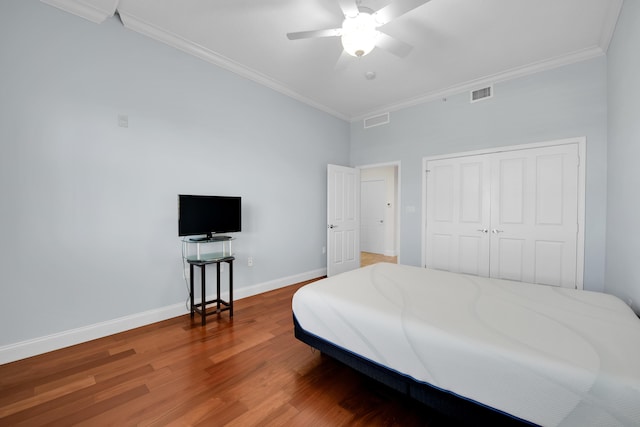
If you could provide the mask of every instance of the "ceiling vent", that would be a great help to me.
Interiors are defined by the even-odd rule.
[[[390,121],[390,117],[389,112],[367,118],[365,118],[363,122],[365,129],[377,126],[382,125],[388,124]]]
[[[476,90],[470,92],[470,102],[472,103],[488,99],[493,97],[493,87],[492,85],[490,86]]]

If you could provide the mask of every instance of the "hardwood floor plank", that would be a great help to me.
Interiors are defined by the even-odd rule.
[[[234,340],[230,343],[233,345],[228,346],[220,351],[214,352],[216,353],[208,358],[214,363],[219,363],[240,353],[255,347],[257,344],[266,342],[275,337],[271,334],[260,331],[251,331],[244,339]]]
[[[211,414],[222,410],[229,404],[219,398],[210,398],[203,400],[191,400],[175,406],[166,412],[152,419],[144,420],[140,420],[139,427],[154,426],[191,426],[196,425]]]
[[[149,394],[140,397],[126,406],[125,410],[121,409],[109,415],[110,425],[163,425],[170,419],[179,418],[204,399],[215,399],[210,386],[172,380],[154,389],[149,389]]]
[[[109,352],[103,349],[96,351],[92,349],[88,351],[79,346],[72,346],[81,354],[70,353],[69,348],[62,349],[55,352],[48,353],[49,357],[45,358],[38,356],[0,366],[3,375],[0,378],[0,383],[3,389],[10,388],[15,392],[21,387],[25,387],[29,388],[31,382],[50,382],[83,370],[85,366],[95,366],[95,364],[105,363],[105,360],[112,360]],[[58,352],[70,355],[67,358]],[[88,346],[92,347],[91,343],[87,343]]]
[[[49,420],[62,418],[67,414],[89,407],[95,404],[100,392],[116,387],[122,387],[126,385],[126,379],[130,379],[132,376],[131,372],[125,372],[108,380],[75,390],[49,399],[41,402],[37,405],[30,407],[6,417],[0,417],[0,422],[6,422],[11,425],[26,421],[34,423],[31,425],[40,425],[44,424]],[[150,372],[146,371],[144,372],[137,372],[138,376],[145,376]]]
[[[11,404],[5,405],[0,409],[0,419],[5,418],[18,412],[25,411],[39,405],[80,390],[85,389],[95,384],[95,380],[91,375],[66,384],[64,386],[31,396],[30,398],[20,400]]]
[[[254,404],[248,403],[243,399],[240,401],[244,403],[251,409],[240,415],[225,425],[229,427],[238,427],[255,426],[261,424],[264,419],[271,417],[273,413],[283,406],[286,405],[289,399],[289,394],[283,391],[277,391],[273,394],[268,389],[268,393],[262,394],[262,398]]]
[[[146,386],[141,385],[90,406],[74,412],[70,414],[66,414],[62,417],[44,425],[49,427],[74,425],[77,426],[113,425],[109,418],[109,411],[119,411],[119,407],[129,404],[138,397],[147,394],[149,391]]]
[[[240,402],[231,402],[223,408],[217,411],[211,413],[201,421],[193,425],[200,427],[221,426],[227,426],[228,424],[248,411],[248,408]]]
[[[289,404],[286,404],[281,406],[267,415],[262,417],[259,421],[260,426],[268,427],[291,426],[292,424],[292,419],[298,415],[300,412]]]
[[[121,374],[108,379],[113,385],[110,387],[94,393],[94,402],[100,402],[110,399],[130,389],[143,385],[145,385],[149,378],[156,371],[149,365],[145,365],[138,368],[122,373]],[[107,380],[103,380],[98,383],[101,384]]]

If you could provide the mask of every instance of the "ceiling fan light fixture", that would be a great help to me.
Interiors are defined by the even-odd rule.
[[[343,48],[350,55],[356,57],[361,57],[366,55],[372,51],[376,44],[379,32],[376,29],[376,22],[372,15],[368,13],[362,12],[354,17],[347,17],[344,21],[342,26],[341,37]]]

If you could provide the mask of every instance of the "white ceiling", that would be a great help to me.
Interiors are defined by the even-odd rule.
[[[354,120],[467,90],[479,88],[487,84],[602,55],[608,47],[623,0],[433,0],[403,15],[381,28],[384,32],[412,45],[414,49],[403,59],[378,48],[363,58],[351,58],[342,69],[334,67],[342,51],[339,37],[288,41],[285,33],[339,27],[344,18],[336,0],[41,0],[96,22],[102,21],[117,11],[126,27],[167,43],[344,119]],[[391,0],[361,0],[360,5],[376,10],[388,4]],[[367,71],[376,72],[376,78],[370,81],[364,77]]]

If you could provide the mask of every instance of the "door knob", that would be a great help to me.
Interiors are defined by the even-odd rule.
[[[483,233],[488,233],[489,230],[485,228],[486,229],[480,229],[476,230],[479,231]]]
[[[331,224],[329,225],[328,226],[329,229],[333,229],[339,227],[336,225]]]
[[[504,230],[493,229],[492,228],[492,233],[496,234],[504,232],[502,231]]]
[[[385,221],[383,220],[378,221],[381,223],[382,223]]]

